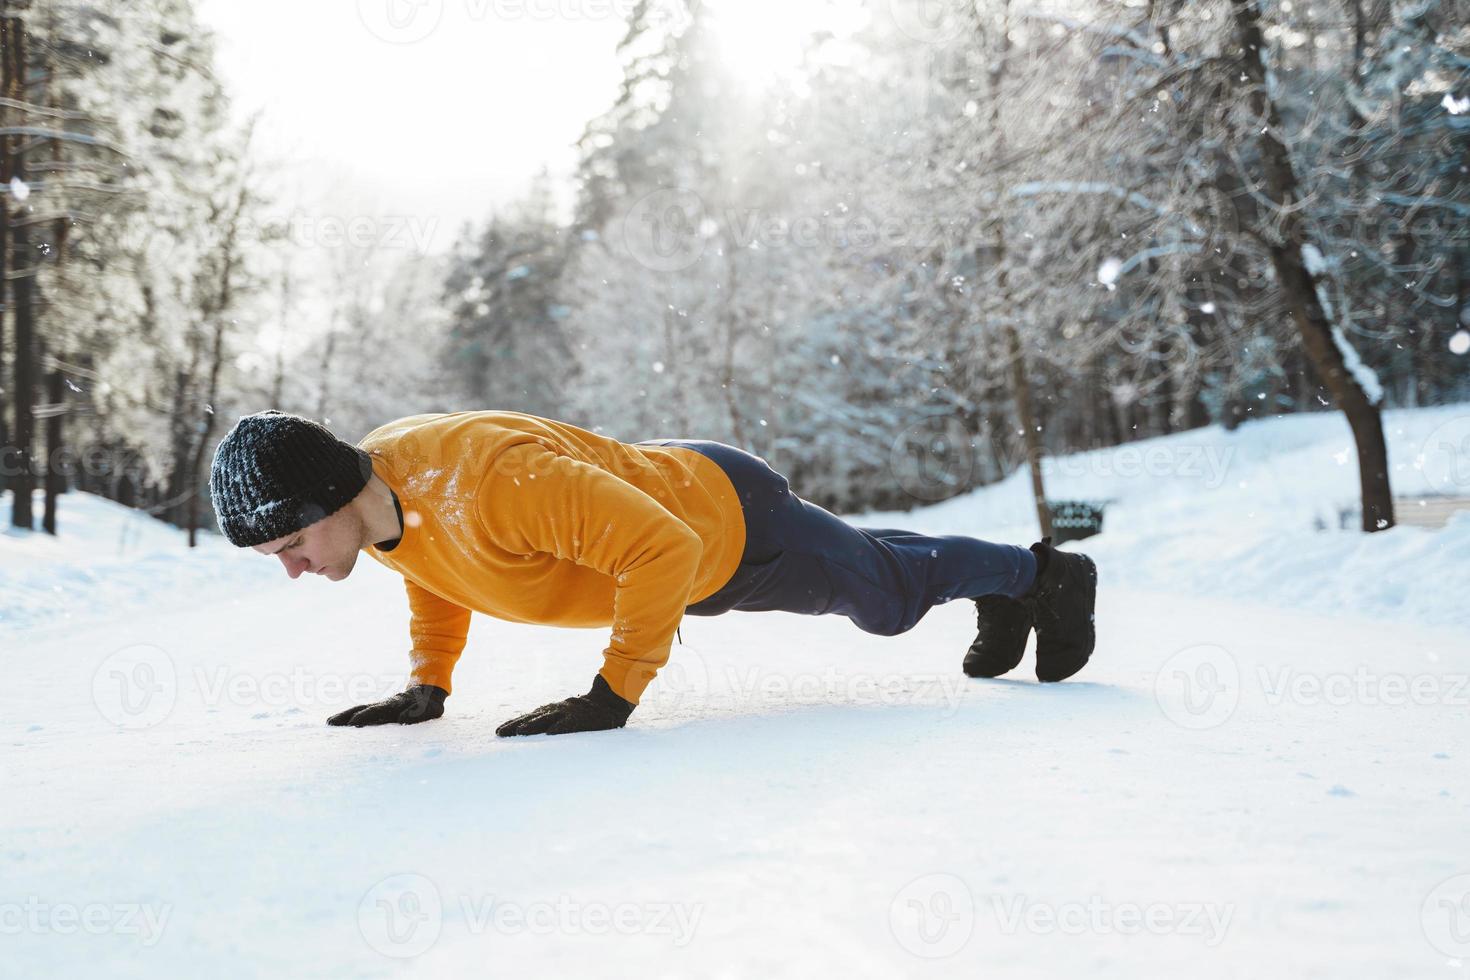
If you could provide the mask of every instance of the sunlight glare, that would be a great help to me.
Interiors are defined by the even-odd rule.
[[[862,4],[853,0],[706,0],[706,8],[712,16],[715,34],[723,58],[730,69],[752,84],[767,84],[780,81],[790,83],[800,71],[806,51],[816,35],[823,34],[846,37],[861,27],[867,16]]]

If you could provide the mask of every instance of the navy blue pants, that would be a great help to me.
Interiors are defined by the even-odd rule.
[[[689,439],[644,440],[642,444],[688,447],[710,458],[728,475],[740,497],[746,528],[746,540],[741,562],[729,581],[709,597],[685,608],[690,615],[716,615],[732,610],[844,615],[865,632],[891,636],[911,629],[932,606],[954,599],[999,593],[1017,598],[1029,588],[1035,575],[1035,559],[1030,549],[957,535],[928,536],[897,529],[856,527],[792,492],[786,478],[757,456],[718,442]]]

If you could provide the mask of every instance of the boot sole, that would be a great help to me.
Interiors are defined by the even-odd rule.
[[[1043,662],[1038,658],[1035,674],[1041,683],[1056,683],[1073,676],[1089,663],[1095,647],[1096,636],[1095,627],[1095,603],[1098,577],[1095,563],[1087,555],[1076,555],[1086,563],[1089,586],[1088,604],[1090,609],[1086,653],[1079,662],[1060,665],[1049,659],[1043,673]]]
[[[968,677],[989,679],[1000,676],[1016,668],[1023,658],[1027,640],[1033,628],[1030,616],[1018,609],[1004,615],[1020,617],[1012,622],[1002,624],[1012,628],[1001,630],[1009,635],[990,641],[988,650],[976,651],[975,646],[981,641],[978,636],[962,662],[962,670]]]

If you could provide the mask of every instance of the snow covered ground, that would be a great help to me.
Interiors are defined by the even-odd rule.
[[[184,558],[174,531],[147,527],[119,554],[120,508],[78,494],[62,498],[63,541],[0,534],[0,645],[5,654],[0,766],[0,974],[20,976],[609,976],[1095,976],[1445,977],[1470,973],[1469,621],[1465,613],[1470,522],[1366,536],[1311,527],[1356,485],[1342,423],[1325,414],[1187,434],[1054,463],[1053,495],[1113,498],[1104,534],[1085,543],[1101,569],[1098,652],[1085,672],[1061,685],[1036,685],[1029,657],[1008,680],[970,681],[957,668],[973,632],[973,606],[952,602],[902,637],[869,637],[839,618],[747,613],[684,621],[683,643],[624,731],[497,740],[493,725],[522,710],[587,688],[604,641],[600,631],[525,627],[477,617],[445,719],[417,727],[340,730],[322,724],[330,712],[401,687],[406,614],[400,579],[365,561],[346,584],[287,579],[276,565],[213,542]],[[1387,415],[1399,493],[1442,489],[1470,470],[1470,405]],[[1013,481],[919,512],[858,519],[1030,542],[1023,489]],[[1185,466],[1211,449],[1229,462],[1201,477]]]

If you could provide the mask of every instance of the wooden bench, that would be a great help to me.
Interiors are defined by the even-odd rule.
[[[1394,512],[1397,523],[1433,529],[1442,528],[1454,513],[1470,509],[1470,497],[1450,495],[1419,495],[1394,498]]]
[[[1393,497],[1396,524],[1433,529],[1443,528],[1454,513],[1470,509],[1470,497],[1451,494],[1425,494]],[[1336,508],[1340,530],[1358,529],[1361,511],[1359,503],[1340,503]],[[1326,526],[1319,517],[1317,524],[1319,530],[1325,530]]]

